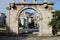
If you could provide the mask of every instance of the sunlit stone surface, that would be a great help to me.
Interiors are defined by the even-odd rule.
[[[7,8],[7,23],[8,29],[7,27],[8,32],[13,33],[19,34],[17,33],[19,33],[18,30],[18,17],[20,16],[24,16],[20,14],[22,13],[21,12],[26,9],[30,8],[36,10],[38,12],[39,18],[40,18],[38,23],[39,25],[39,31],[38,36],[52,36],[52,26],[50,26],[48,25],[52,18],[52,11],[51,13],[52,9],[50,9],[51,7],[49,6],[53,6],[53,3],[48,3],[50,2],[43,3],[45,2],[40,3],[36,2],[38,3],[34,2],[30,3],[23,2],[19,3],[15,3],[15,6],[14,3],[10,3],[14,5],[12,8],[10,4],[9,5]],[[45,3],[47,6],[48,7],[44,7]],[[23,22],[23,20],[21,21]],[[47,0],[45,0],[45,1],[46,1]],[[24,23],[22,23],[22,24],[23,24]],[[9,29],[11,30],[8,30]]]

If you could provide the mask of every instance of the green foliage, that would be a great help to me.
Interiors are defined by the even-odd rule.
[[[56,24],[56,25],[58,28],[59,30],[60,28],[60,20],[58,20]]]
[[[60,10],[56,10],[53,14],[53,18],[49,24],[50,26],[51,24],[53,28],[57,28],[60,29]]]

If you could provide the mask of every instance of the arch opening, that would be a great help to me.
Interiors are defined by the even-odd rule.
[[[25,8],[27,9],[22,10],[19,15],[18,18],[18,24],[19,30],[24,30],[29,29],[27,31],[32,33],[35,32],[39,32],[39,22],[38,24],[39,20],[39,16],[38,12],[34,9],[30,8]],[[25,33],[25,32],[24,31],[24,33]]]
[[[35,10],[35,12],[38,16],[38,12],[33,8],[26,8],[24,9],[20,12],[18,18],[20,16],[23,11],[27,11],[28,9],[28,13],[31,9],[34,13]]]

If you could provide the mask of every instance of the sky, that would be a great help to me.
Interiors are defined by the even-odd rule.
[[[8,4],[12,2],[12,0],[0,0],[0,12],[6,13],[6,8]],[[54,10],[60,10],[60,0],[53,0],[54,2]],[[21,0],[16,0],[16,2],[21,2]],[[32,0],[29,1],[29,0],[26,2],[31,2]],[[43,0],[38,0],[38,2],[42,1]],[[51,0],[47,0],[49,1]]]

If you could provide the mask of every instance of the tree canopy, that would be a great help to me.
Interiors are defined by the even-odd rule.
[[[53,17],[50,23],[49,24],[49,25],[53,25],[51,26],[56,29],[60,29],[60,10],[55,10],[57,11],[53,12]]]

